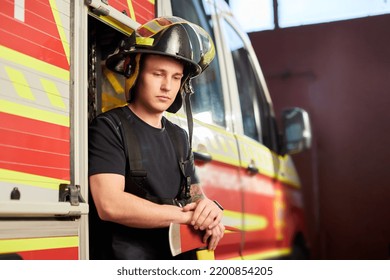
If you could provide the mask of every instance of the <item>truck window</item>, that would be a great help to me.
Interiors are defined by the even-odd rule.
[[[244,132],[245,135],[255,140],[259,141],[261,138],[261,125],[259,117],[259,111],[254,109],[258,107],[258,98],[256,92],[258,91],[255,74],[250,66],[251,62],[245,49],[244,44],[240,37],[230,24],[223,20],[222,23],[222,28],[230,51],[232,56],[233,60],[238,88],[243,124]]]
[[[240,35],[232,26],[229,22],[224,19],[221,22],[221,27],[233,60],[236,80],[238,87],[239,97],[243,124],[244,134],[249,137],[264,144],[264,145],[273,150],[277,150],[276,135],[276,130],[273,115],[271,114],[271,110],[267,101],[265,95],[254,66],[254,62],[247,49],[244,41]]]
[[[225,110],[222,87],[219,61],[217,55],[214,60],[201,76],[194,79],[193,81],[193,85],[195,93],[191,98],[193,112],[194,118],[208,123],[226,127],[225,114]],[[172,0],[172,12],[174,16],[179,16],[203,27],[211,36],[215,43],[213,28],[208,4],[198,0],[185,1],[179,0]]]

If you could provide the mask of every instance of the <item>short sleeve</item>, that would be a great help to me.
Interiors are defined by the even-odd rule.
[[[89,176],[101,173],[113,173],[125,176],[126,172],[126,156],[121,133],[120,127],[115,119],[108,114],[102,114],[93,120],[89,128],[88,144],[89,164]]]

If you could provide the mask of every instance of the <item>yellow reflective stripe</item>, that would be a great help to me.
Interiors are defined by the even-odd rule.
[[[126,104],[126,101],[123,99],[118,98],[110,95],[106,93],[102,93],[102,100],[104,104],[108,104],[107,105],[102,107],[102,112],[105,112],[111,109],[116,107],[123,106]]]
[[[145,37],[137,37],[136,40],[136,44],[139,45],[152,46],[154,41],[154,39],[153,38]]]
[[[285,256],[291,254],[291,248],[282,248],[280,249],[270,250],[252,254],[248,255],[244,255],[241,257],[237,257],[229,259],[232,260],[243,260],[241,259],[248,260],[252,260],[267,259],[271,259],[280,257]]]
[[[55,83],[49,80],[41,78],[40,81],[50,101],[50,103],[54,106],[62,109],[66,109],[66,106],[58,89]]]
[[[269,223],[267,218],[265,216],[245,213],[244,214],[240,212],[235,211],[225,210],[224,212],[223,223],[229,226],[231,226],[239,229],[245,231],[256,231],[263,230],[267,228]]]
[[[0,100],[0,112],[3,112],[24,117],[37,120],[55,124],[68,127],[70,126],[70,119],[68,115],[63,115],[35,108],[17,103],[12,102],[5,100]]]
[[[242,229],[242,213],[240,212],[232,211],[228,210],[224,210],[223,223],[223,224],[234,227],[240,229]]]
[[[148,30],[154,34],[161,30],[164,27],[156,20],[151,20],[153,21],[149,21],[146,25],[143,25],[142,28],[144,28]]]
[[[245,161],[254,160],[259,169],[260,173],[267,175],[271,177],[275,177],[274,165],[271,151],[263,145],[256,141],[243,135],[237,135],[237,139],[239,143],[240,149],[241,154],[242,152],[243,164],[249,164]],[[242,166],[245,168],[247,166]]]
[[[5,69],[9,77],[9,79],[12,83],[15,89],[15,90],[20,97],[30,100],[35,100],[35,96],[33,94],[23,73],[10,67],[5,66]]]
[[[16,183],[22,185],[37,187],[47,189],[58,190],[59,183],[63,183],[67,184],[71,181],[57,179],[43,176],[35,175],[27,173],[20,172],[4,169],[0,169],[0,177],[2,182]]]
[[[213,160],[215,160],[219,162],[225,163],[229,165],[236,166],[240,166],[239,161],[240,160],[235,160],[228,156],[224,156],[219,154],[213,154]]]
[[[130,13],[131,18],[135,21],[136,21],[136,17],[133,7],[132,2],[131,0],[127,0],[128,6]]]
[[[78,236],[70,236],[68,237],[58,237],[38,238],[16,239],[10,239],[0,240],[0,253],[9,253],[25,251],[32,251],[39,250],[54,249],[74,247],[79,247],[79,240]]]
[[[125,100],[111,95],[107,93],[103,92],[102,95],[102,100],[105,104],[110,103],[112,103],[116,106],[125,105],[126,101],[123,101]],[[103,108],[105,108],[104,106]]]
[[[121,95],[119,94],[124,94],[124,89],[122,85],[118,80],[117,78],[113,73],[113,72],[106,69],[104,69],[103,73],[106,77],[109,82],[113,88],[116,94]]]
[[[69,81],[70,77],[69,76],[69,71],[48,63],[13,50],[0,45],[0,58],[22,65],[23,67],[27,67],[53,77],[55,77],[64,80]]]
[[[149,0],[150,3],[154,5],[155,5],[155,0]]]
[[[69,43],[66,37],[63,24],[62,24],[60,15],[57,8],[55,0],[49,0],[51,8],[56,24],[61,40],[66,57],[69,65],[70,57],[70,48]]]
[[[284,202],[283,201],[283,194],[281,190],[276,190],[273,205],[274,203],[274,224],[275,232],[276,236],[274,237],[278,240],[282,240],[284,236],[283,235],[283,228],[286,226],[285,221],[285,216],[286,206]]]
[[[93,13],[90,13],[90,15],[95,17],[104,22],[112,27],[125,34],[128,35],[132,34],[134,30],[131,28],[112,18],[108,16],[104,16],[102,15],[98,16]]]
[[[266,229],[268,225],[268,221],[266,217],[264,216],[259,215],[249,214],[244,213],[244,225],[243,230],[246,231],[255,231],[262,230]]]

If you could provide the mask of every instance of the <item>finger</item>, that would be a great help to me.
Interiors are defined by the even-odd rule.
[[[194,203],[190,203],[183,207],[182,210],[185,212],[190,211],[194,211],[192,210],[196,209],[197,205],[197,203],[193,202]]]
[[[209,224],[213,221],[212,217],[212,213],[210,208],[205,207],[202,212],[198,218],[196,222],[196,225],[201,229],[199,230],[203,230],[207,228],[208,228]]]
[[[216,237],[213,235],[212,235],[209,242],[208,246],[208,250],[213,251],[214,251],[216,247],[215,245],[216,241],[215,242]]]
[[[201,202],[197,203],[196,208],[195,208],[191,224],[195,226],[196,228],[194,229],[198,229],[201,223],[198,222],[198,220],[205,208],[205,203],[203,201],[199,201]]]
[[[222,215],[219,214],[222,212],[212,201],[208,199],[204,199],[199,203],[197,208],[195,212],[198,210],[200,212],[195,213],[194,218],[195,221],[196,219],[196,224],[200,229],[204,229],[209,228],[209,227],[214,221],[217,217],[217,222],[219,222],[222,216]],[[213,227],[215,226],[214,224]]]
[[[202,239],[203,243],[207,243],[208,240],[211,235],[212,237],[212,231],[210,230],[206,230],[204,235],[203,237],[203,241]]]
[[[222,211],[219,211],[219,212],[212,222],[211,223],[207,228],[209,229],[213,229],[215,227],[221,222],[223,214]]]
[[[216,235],[214,240],[211,242],[213,242],[212,246],[214,251],[217,247],[220,241],[223,237],[225,232],[225,228],[223,224],[220,223],[213,231],[215,235]]]
[[[224,225],[220,223],[219,225],[220,225],[221,234],[220,237],[222,239],[225,233],[225,226]]]
[[[223,216],[223,212],[218,208],[216,208],[213,204],[207,209],[211,209],[204,221],[202,223],[201,228],[208,229],[212,229],[218,225],[221,221]],[[202,214],[207,212],[204,211]]]
[[[218,244],[221,239],[221,236],[222,232],[221,232],[219,227],[216,227],[213,231],[213,233],[209,241],[209,244],[208,249],[211,250],[215,250]]]

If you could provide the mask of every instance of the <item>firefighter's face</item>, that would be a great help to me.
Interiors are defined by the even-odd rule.
[[[161,113],[167,110],[173,103],[180,89],[184,66],[176,59],[164,56],[154,55],[146,55],[143,61],[143,65],[139,74],[135,92],[135,98],[134,103],[151,113]]]

